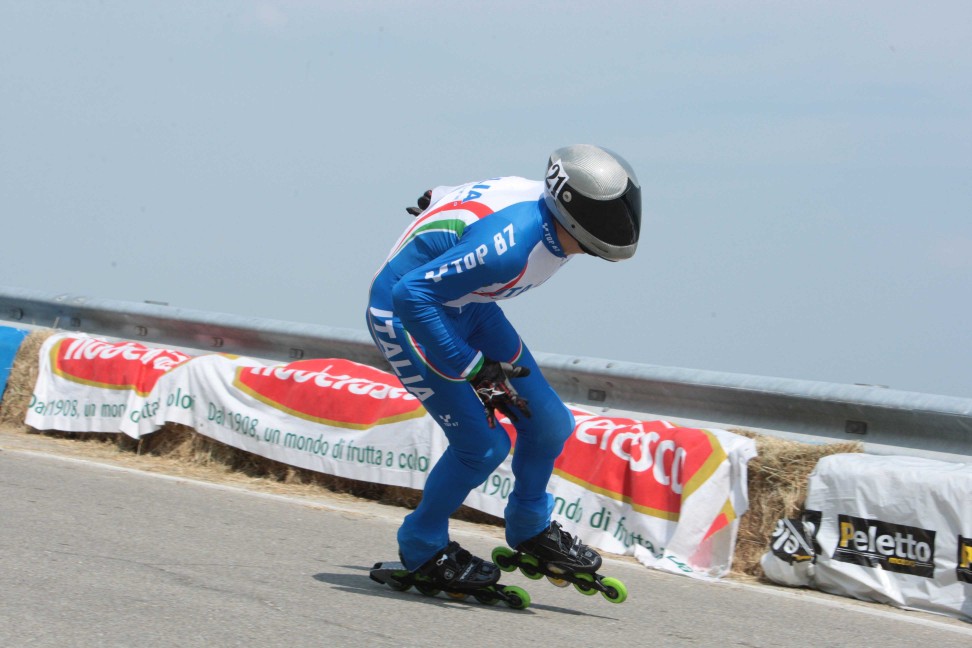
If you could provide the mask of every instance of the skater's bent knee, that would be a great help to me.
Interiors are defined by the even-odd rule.
[[[522,427],[523,432],[532,437],[538,442],[544,445],[563,445],[573,432],[575,425],[575,420],[571,411],[561,402],[557,402],[539,409],[535,412],[533,418],[529,419]],[[522,426],[518,425],[518,431]]]
[[[471,469],[490,472],[498,466],[509,454],[511,447],[511,442],[505,431],[500,434],[493,435],[489,440],[478,444],[460,447],[452,443],[449,448],[459,462]]]

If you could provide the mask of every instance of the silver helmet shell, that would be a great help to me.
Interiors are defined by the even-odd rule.
[[[545,181],[544,198],[547,206],[558,221],[586,252],[611,261],[618,261],[632,257],[637,247],[641,223],[641,191],[637,178],[630,164],[614,152],[595,145],[574,145],[555,150],[548,159]]]

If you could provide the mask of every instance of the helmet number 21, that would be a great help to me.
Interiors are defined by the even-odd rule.
[[[569,179],[567,173],[563,170],[563,166],[559,158],[551,164],[548,170],[548,174],[546,177],[546,184],[548,192],[554,197],[557,198],[564,185]]]

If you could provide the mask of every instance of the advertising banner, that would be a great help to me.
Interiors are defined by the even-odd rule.
[[[267,364],[248,358],[208,354],[192,359],[163,376],[145,400],[137,416],[131,416],[122,421],[121,431],[136,438],[153,432],[167,422],[183,423],[202,434],[233,447],[286,464],[332,475],[383,484],[421,489],[430,466],[444,450],[445,439],[417,399],[405,390],[393,375],[343,359],[314,359],[283,365]]]
[[[152,433],[167,422],[180,423],[229,446],[292,466],[356,480],[421,489],[429,471],[446,448],[446,438],[435,421],[392,374],[343,359],[311,359],[284,364],[221,354],[194,357],[126,342],[109,343],[77,334],[52,335],[41,350],[41,369],[26,423],[36,428],[76,431],[120,431],[136,439]],[[666,422],[610,417],[572,407],[577,425],[558,461],[549,487],[555,498],[554,516],[591,545],[616,553],[634,555],[647,566],[704,578],[718,578],[729,571],[739,518],[747,509],[746,468],[756,449],[752,440],[723,431],[681,428]],[[468,506],[501,517],[513,485],[510,457],[465,501]],[[502,417],[499,421],[515,440],[515,429]]]
[[[107,342],[78,333],[53,335],[45,341],[40,351],[38,380],[28,407],[25,424],[43,430],[51,429],[72,432],[119,432],[122,421],[139,410],[145,397],[161,376],[174,367],[188,360],[189,356],[176,351],[149,348],[134,342]]]
[[[953,616],[972,622],[972,497],[972,464],[950,463],[921,458],[876,456],[855,453],[834,455],[822,458],[809,479],[806,509],[799,519],[779,521],[769,551],[760,561],[768,577],[780,584],[811,587],[837,594]]]
[[[568,531],[578,534],[589,544],[617,554],[632,555],[648,567],[701,578],[718,578],[729,572],[740,517],[748,508],[747,463],[756,454],[754,441],[720,430],[704,430],[676,427],[666,421],[643,421],[599,415],[571,406],[577,426],[556,463],[549,490],[555,497],[554,515]],[[514,480],[509,459],[466,499],[467,505],[501,517]],[[504,421],[512,438],[516,432]]]

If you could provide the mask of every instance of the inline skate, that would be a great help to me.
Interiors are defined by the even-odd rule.
[[[370,578],[376,582],[387,585],[397,591],[405,591],[414,586],[422,595],[435,596],[442,590],[452,599],[461,600],[471,595],[480,603],[491,605],[501,601],[513,609],[526,609],[531,601],[526,591],[518,586],[499,586],[500,571],[497,566],[473,555],[452,541],[448,546],[414,572],[409,571],[402,562],[376,562],[370,573]]]
[[[627,599],[627,591],[624,583],[615,578],[602,576],[596,573],[602,563],[601,555],[564,530],[555,520],[546,530],[534,537],[519,544],[513,549],[506,547],[495,547],[491,556],[493,561],[502,571],[511,572],[519,568],[522,574],[533,580],[546,576],[551,583],[559,587],[565,587],[572,583],[581,594],[592,595],[599,592],[611,603],[621,603]]]

